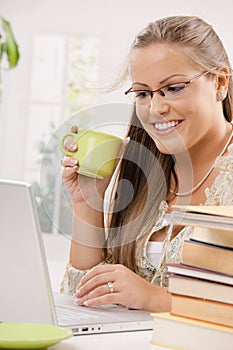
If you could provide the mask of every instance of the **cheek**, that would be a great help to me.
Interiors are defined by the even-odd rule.
[[[150,114],[150,112],[149,108],[148,108],[141,106],[136,105],[136,113],[138,118],[144,127],[145,125],[145,123],[148,122]]]
[[[183,120],[187,122],[194,123],[199,119],[202,114],[203,113],[200,113],[203,108],[201,108],[202,103],[197,99],[193,98],[194,99],[185,99],[181,102],[177,103],[174,103],[171,110],[170,109],[170,114],[169,116],[172,120],[172,116],[176,117],[175,118]]]
[[[184,118],[187,118],[195,113],[197,109],[198,104],[196,101],[198,100],[194,99],[184,98],[184,99],[176,101],[174,101],[172,105],[170,110],[176,117],[180,116]]]

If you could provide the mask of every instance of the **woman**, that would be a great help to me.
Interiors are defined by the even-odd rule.
[[[175,228],[170,241],[166,243],[166,228],[168,223],[162,215],[175,204],[190,204],[233,205],[233,178],[229,176],[233,155],[233,148],[229,147],[232,142],[232,80],[230,63],[221,41],[211,26],[197,17],[185,16],[175,16],[158,20],[148,25],[134,40],[121,79],[129,77],[132,84],[125,94],[131,96],[136,108],[128,130],[129,143],[124,142],[125,150],[123,158],[117,168],[118,174],[113,192],[114,208],[109,216],[108,235],[106,242],[105,237],[103,211],[103,199],[110,179],[96,180],[77,175],[78,164],[71,156],[64,159],[63,180],[72,197],[74,214],[70,261],[62,286],[62,292],[73,293],[77,284],[75,295],[78,303],[93,306],[111,303],[118,303],[130,308],[137,308],[156,312],[170,310],[170,296],[167,291],[166,263],[179,261],[184,238],[188,235],[187,229]],[[129,180],[134,189],[130,192],[123,186]],[[67,147],[71,150],[77,148],[75,144],[70,143]]]

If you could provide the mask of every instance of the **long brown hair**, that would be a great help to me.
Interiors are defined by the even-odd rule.
[[[113,191],[113,209],[109,216],[109,233],[106,246],[111,252],[111,262],[120,263],[135,271],[135,247],[140,237],[141,245],[156,221],[159,211],[159,206],[162,200],[167,200],[171,175],[173,176],[177,187],[177,180],[174,170],[174,158],[170,155],[162,154],[157,148],[154,142],[143,128],[134,110],[129,126],[128,133],[130,140],[120,166],[119,173]],[[195,65],[204,71],[209,71],[213,74],[219,74],[219,68],[227,67],[230,73],[227,95],[223,102],[223,111],[226,120],[230,122],[232,118],[232,108],[233,89],[230,63],[226,52],[220,39],[211,26],[201,19],[193,16],[173,16],[158,20],[150,24],[136,36],[126,60],[125,66],[116,85],[123,82],[129,74],[130,56],[133,51],[155,43],[164,43],[179,46]]]

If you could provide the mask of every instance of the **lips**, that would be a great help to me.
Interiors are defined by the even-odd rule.
[[[152,124],[154,125],[154,129],[159,132],[166,132],[170,131],[182,122],[182,120],[178,120],[174,121],[164,122],[156,123]]]

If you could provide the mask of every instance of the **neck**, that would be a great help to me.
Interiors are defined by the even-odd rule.
[[[214,161],[219,155],[223,149],[229,138],[233,127],[231,123],[225,122],[223,125],[219,126],[211,131],[204,139],[199,141],[186,152],[176,155],[176,166],[181,169],[186,167],[187,161],[187,152],[193,169],[202,168],[202,166],[209,162],[210,163]]]
[[[179,187],[178,191],[177,196],[181,193],[192,192],[189,195],[193,193],[192,190],[196,191],[195,187],[198,186],[197,189],[201,188],[202,183],[204,183],[207,179],[214,169],[214,164],[215,160],[218,156],[222,156],[227,150],[228,147],[232,140],[232,125],[228,122],[225,129],[219,131],[218,135],[210,135],[205,141],[189,150],[189,152],[183,153],[176,156],[176,160],[175,169],[178,180]],[[170,187],[174,189],[174,186]]]

